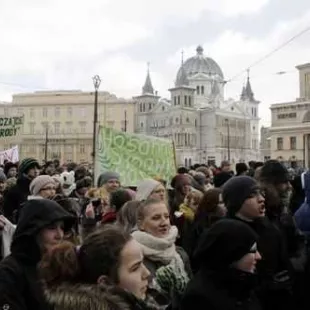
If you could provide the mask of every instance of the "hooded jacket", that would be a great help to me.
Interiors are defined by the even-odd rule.
[[[53,201],[43,199],[41,200],[32,200],[25,203],[20,215],[20,219],[15,232],[11,246],[11,255],[5,258],[0,264],[0,309],[9,306],[7,309],[21,310],[32,309],[48,309],[44,301],[42,288],[39,281],[37,270],[37,265],[41,258],[41,251],[37,242],[37,236],[42,229],[53,223],[60,221],[64,221],[65,229],[70,227],[73,223],[73,219],[71,215],[64,210],[57,203]]]
[[[258,239],[256,233],[245,224],[235,220],[229,220],[225,219],[217,222],[208,230],[203,233],[200,239],[195,255],[199,271],[189,283],[181,304],[180,310],[196,309],[221,310],[256,310],[261,309],[259,304],[254,294],[256,282],[256,278],[255,274],[241,271],[231,267],[232,263],[238,261],[249,252]]]

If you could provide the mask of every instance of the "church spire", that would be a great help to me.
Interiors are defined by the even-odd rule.
[[[250,69],[247,69],[247,79],[246,86],[243,86],[242,92],[241,95],[241,100],[249,100],[250,102],[254,102],[255,100],[250,81]]]
[[[154,88],[153,88],[150,76],[150,72],[149,70],[150,64],[148,61],[147,66],[147,74],[146,78],[145,83],[142,89],[142,92],[143,96],[145,94],[152,94],[153,96],[154,92]]]

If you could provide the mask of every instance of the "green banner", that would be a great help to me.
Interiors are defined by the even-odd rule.
[[[0,117],[0,138],[10,137],[15,136],[20,133],[21,128],[23,124],[24,118],[22,117]]]
[[[168,181],[176,174],[175,158],[174,149],[172,141],[149,136],[120,132],[110,128],[99,127],[98,142],[97,147],[95,169],[97,178],[103,171],[111,171],[118,172],[121,176],[121,184],[125,186],[136,186],[142,179],[159,177]]]

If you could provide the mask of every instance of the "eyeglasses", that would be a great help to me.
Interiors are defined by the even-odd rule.
[[[45,187],[47,188],[42,188],[41,191],[55,190],[57,189],[54,187]]]

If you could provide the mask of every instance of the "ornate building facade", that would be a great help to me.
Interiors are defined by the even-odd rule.
[[[142,89],[142,94],[133,98],[136,102],[135,121],[135,131],[142,134],[151,135],[170,139],[174,142],[176,149],[176,158],[179,165],[189,166],[196,163],[214,163],[218,164],[223,160],[229,160],[233,163],[260,159],[259,136],[259,119],[258,115],[259,101],[255,100],[249,77],[245,86],[243,87],[239,101],[224,100],[224,89],[226,82],[220,66],[211,58],[205,56],[202,46],[197,46],[196,55],[183,62],[178,70],[174,87],[169,89],[171,96],[170,100],[161,99],[155,91],[151,81],[150,71],[148,71],[145,83]]]

